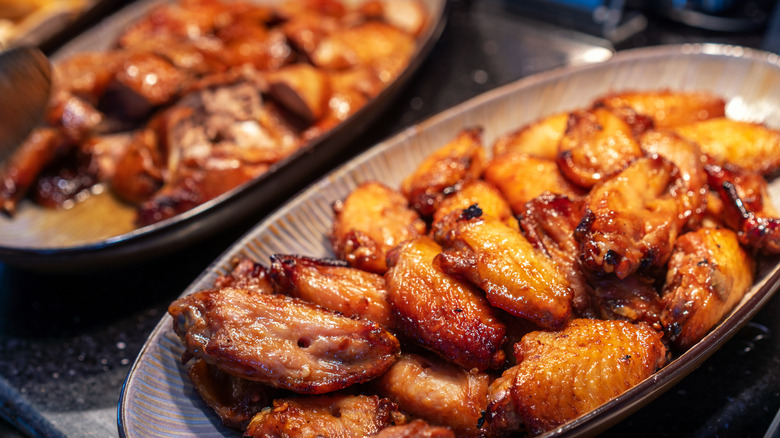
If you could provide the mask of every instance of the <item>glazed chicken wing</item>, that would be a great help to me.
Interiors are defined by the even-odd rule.
[[[575,238],[579,242],[584,266],[594,272],[613,273],[622,279],[637,271],[647,271],[663,266],[669,258],[676,238],[687,220],[684,213],[684,204],[681,199],[684,192],[678,170],[674,164],[659,155],[638,159],[617,175],[594,187],[588,197],[586,214],[575,232]]]
[[[450,213],[435,231],[435,237],[446,249],[434,261],[444,272],[465,278],[485,291],[490,304],[514,315],[530,320],[544,328],[555,329],[563,327],[570,318],[573,294],[564,275],[560,273],[551,259],[531,245],[518,230],[510,228],[500,221],[487,217],[482,217],[481,211],[476,205],[464,210]]]
[[[486,409],[489,380],[489,376],[483,372],[473,373],[455,365],[435,360],[411,353],[404,353],[387,372],[373,383],[379,393],[396,403],[402,411],[433,424],[451,427],[459,436],[480,436],[478,425],[482,412]]]
[[[478,204],[485,215],[493,217],[516,229],[518,228],[518,220],[514,217],[512,209],[507,201],[498,189],[491,184],[480,179],[476,179],[465,183],[458,191],[444,198],[437,209],[433,216],[432,228],[435,228],[440,221],[448,214],[453,211],[465,209],[474,204]]]
[[[274,288],[267,271],[264,266],[248,258],[238,258],[234,263],[234,268],[230,273],[219,276],[214,282],[214,288],[219,289],[229,287],[244,289],[248,289],[253,292],[262,293],[274,293]]]
[[[724,117],[720,117],[674,128],[675,132],[684,138],[699,144],[703,152],[714,158],[717,162],[734,164],[743,168],[766,175],[775,172],[780,165],[780,133],[761,124],[736,120]]]
[[[318,437],[341,438],[362,438],[374,435],[387,426],[405,422],[404,417],[393,403],[388,400],[373,396],[358,395],[356,396],[340,395],[282,399],[274,400],[272,408],[268,408],[257,414],[251,421],[243,436],[262,438],[274,437],[281,438],[314,438]]]
[[[403,425],[390,426],[382,430],[373,437],[380,438],[455,438],[453,431],[448,428],[440,426],[433,426],[428,424],[422,420],[417,419]]]
[[[497,187],[506,198],[515,214],[521,214],[524,210],[526,202],[546,192],[565,195],[573,199],[580,196],[585,192],[562,175],[555,161],[542,158],[538,158],[520,153],[508,153],[490,161],[485,170],[483,178]]]
[[[462,130],[455,139],[431,154],[409,175],[404,179],[401,185],[401,191],[408,200],[411,206],[423,216],[427,217],[433,214],[441,201],[447,194],[458,190],[459,186],[469,180],[478,178],[482,174],[486,160],[486,154],[481,142],[481,129]]]
[[[752,285],[755,266],[751,257],[740,245],[734,232],[727,229],[714,229],[703,228],[681,235],[677,240],[674,252],[669,262],[669,270],[663,292],[664,308],[661,321],[676,348],[683,351],[699,341],[729,312],[733,309]]]
[[[399,193],[378,182],[367,182],[354,189],[345,200],[334,203],[333,208],[335,216],[329,238],[336,256],[348,262],[351,266],[381,274],[387,270],[386,253],[401,242],[425,234],[426,226],[416,212],[408,207],[406,199]]]
[[[441,247],[429,237],[423,236],[403,243],[393,250],[388,257],[390,268],[385,276],[388,288],[388,300],[396,318],[398,331],[405,336],[446,359],[467,369],[480,369],[497,368],[503,364],[506,354],[500,349],[505,339],[506,328],[498,318],[497,313],[478,290],[469,284],[446,275],[433,264],[433,260],[441,252]]]
[[[622,118],[605,108],[596,108],[589,110],[579,110],[570,114],[565,134],[560,142],[557,163],[562,173],[572,182],[584,188],[588,189],[611,175],[621,171],[633,160],[644,155],[634,136],[634,128]]]
[[[489,404],[485,416],[488,428],[500,432],[524,429],[532,436],[548,431],[600,406],[648,377],[665,364],[667,355],[660,333],[643,324],[636,325],[621,321],[605,321],[590,319],[578,319],[572,321],[564,330],[553,332],[531,332],[515,347],[518,365],[505,371],[502,377],[490,386]]]
[[[387,328],[393,328],[392,313],[387,298],[387,290],[384,278],[380,275],[350,267],[344,261],[333,259],[316,259],[302,256],[284,255],[272,255],[271,259],[270,276],[277,292],[303,299],[350,317],[359,317],[373,321]]]
[[[168,309],[173,318],[174,329],[186,347],[185,356],[200,358],[229,374],[305,394],[320,394],[370,380],[386,371],[399,354],[399,342],[395,337],[375,323],[342,316],[304,301],[274,294],[258,293],[248,289],[225,288],[217,290],[206,290],[178,299]]]
[[[543,159],[555,160],[558,154],[559,144],[566,130],[569,114],[564,112],[549,116],[525,126],[518,130],[502,136],[493,144],[493,152],[494,157],[512,153],[520,153]]]
[[[598,100],[596,105],[602,105],[611,109],[618,109],[626,107],[630,107],[638,113],[651,118],[656,129],[663,129],[692,123],[711,118],[721,117],[725,115],[725,102],[722,98],[706,92],[687,92],[663,90],[664,91],[636,92],[624,92],[611,94]]]

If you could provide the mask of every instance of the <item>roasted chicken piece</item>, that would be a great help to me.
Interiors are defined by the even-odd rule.
[[[615,275],[589,275],[588,279],[590,286],[591,301],[599,319],[612,320],[618,319],[636,323],[641,322],[647,323],[653,327],[659,327],[659,321],[664,306],[654,278],[647,278],[634,274],[620,280]]]
[[[566,278],[556,267],[551,259],[531,245],[520,232],[493,218],[483,217],[480,209],[475,205],[467,209],[451,213],[441,222],[433,236],[446,248],[435,260],[436,265],[449,274],[465,278],[485,291],[489,302],[493,305],[512,314],[532,321],[542,327],[549,329],[560,329],[567,323],[571,314],[573,293]]]
[[[430,154],[411,174],[404,179],[401,185],[401,191],[412,207],[425,217],[431,216],[447,194],[457,191],[466,181],[477,178],[482,174],[486,161],[486,154],[481,142],[482,129],[468,129],[460,132],[454,140]]]
[[[669,268],[663,292],[664,309],[661,318],[661,322],[674,345],[680,351],[685,351],[700,340],[729,312],[733,309],[752,285],[755,267],[752,257],[741,247],[734,232],[727,229],[716,229],[703,228],[681,235],[677,240],[673,254],[669,262]]]
[[[400,425],[390,426],[381,430],[378,434],[373,436],[377,438],[455,438],[453,431],[448,428],[440,426],[432,426],[419,419],[415,419],[406,424]]]
[[[309,124],[321,118],[326,114],[331,95],[331,87],[329,78],[326,73],[308,64],[302,63],[297,63],[266,73],[263,78],[268,82],[268,91],[271,97],[293,113],[298,115]]]
[[[613,273],[622,280],[637,271],[648,272],[663,267],[669,258],[676,239],[687,220],[683,198],[684,184],[677,168],[673,163],[660,156],[639,158],[623,171],[593,188],[588,197],[585,215],[576,230],[574,236],[580,246],[582,261],[588,270],[603,274]]]
[[[222,275],[216,278],[214,282],[214,288],[219,289],[227,287],[246,289],[259,293],[274,293],[274,288],[267,271],[264,266],[248,258],[241,257],[234,261],[234,268],[230,273]]]
[[[676,165],[679,171],[685,186],[683,200],[684,209],[683,213],[688,219],[688,228],[695,228],[699,225],[706,208],[707,194],[708,190],[707,183],[707,173],[705,172],[701,149],[698,144],[684,139],[670,131],[659,131],[651,130],[639,135],[639,141],[642,148],[647,154],[659,154]]]
[[[208,406],[212,408],[225,426],[242,431],[246,428],[253,417],[264,408],[270,406],[274,395],[279,391],[261,383],[239,378],[223,372],[201,359],[195,359],[186,364],[187,373],[199,395]]]
[[[718,194],[717,202],[720,211],[713,209],[712,214],[717,214],[716,218],[730,228],[736,231],[740,242],[747,247],[765,254],[780,254],[780,215],[773,204],[768,192],[767,181],[759,174],[731,165],[716,165],[711,158],[705,168],[707,172],[710,187]]]
[[[277,292],[303,299],[350,317],[358,317],[373,321],[387,328],[393,328],[392,313],[387,298],[387,290],[384,278],[377,274],[350,267],[345,261],[334,259],[318,259],[300,256],[278,254],[271,256],[270,278]]]
[[[546,192],[564,195],[573,198],[582,196],[585,192],[562,175],[555,161],[542,158],[537,158],[521,153],[508,153],[490,161],[484,172],[484,179],[497,187],[505,197],[516,214],[520,214],[524,211],[526,202]]]
[[[348,262],[351,266],[381,274],[387,270],[386,253],[401,242],[425,234],[426,226],[414,210],[408,207],[406,199],[399,193],[378,182],[368,182],[360,185],[342,201],[337,201],[333,206],[335,218],[329,234],[329,238],[336,256]]]
[[[675,132],[684,138],[699,144],[703,152],[714,158],[717,162],[734,164],[743,168],[766,175],[774,173],[780,165],[780,132],[769,128],[761,124],[736,120],[723,117],[718,117],[674,128]]]
[[[559,144],[566,131],[569,115],[568,111],[554,114],[527,125],[516,131],[501,136],[493,145],[493,153],[494,157],[512,153],[526,154],[538,158],[550,160],[555,160],[558,154]]]
[[[174,329],[186,347],[185,358],[200,358],[231,375],[306,394],[319,394],[333,391],[370,380],[385,372],[395,360],[400,349],[398,340],[376,323],[346,317],[304,301],[275,294],[259,293],[250,289],[227,288],[206,290],[178,299],[169,307]]]
[[[652,118],[655,128],[662,129],[693,123],[711,118],[721,117],[725,115],[725,102],[722,98],[706,92],[688,92],[664,90],[662,91],[634,92],[623,92],[610,94],[597,100],[596,105],[602,105],[611,109],[618,109],[630,107],[640,114]]]
[[[592,188],[595,184],[624,169],[631,161],[644,155],[635,138],[634,128],[621,117],[605,108],[598,108],[587,110],[577,110],[570,114],[565,133],[560,142],[557,163],[562,173],[572,182],[586,189]]]
[[[475,179],[467,182],[456,192],[444,198],[433,216],[433,227],[452,211],[465,209],[474,204],[478,204],[484,215],[493,217],[516,229],[518,228],[518,223],[508,202],[497,188],[491,184],[479,179]]]
[[[384,428],[399,423],[405,423],[405,418],[391,401],[376,396],[356,395],[331,395],[311,397],[279,399],[273,401],[273,407],[263,410],[252,419],[244,434],[245,437],[265,438],[270,437],[303,437],[362,438],[374,435]]]
[[[662,334],[643,324],[636,325],[622,321],[604,321],[592,319],[575,319],[562,331],[529,333],[515,347],[518,365],[507,370],[490,387],[488,408],[485,417],[488,429],[498,433],[524,430],[531,436],[548,431],[600,406],[634,386],[666,364],[667,353],[662,340]]]
[[[430,423],[449,427],[462,437],[469,436],[482,436],[478,426],[482,413],[487,408],[487,396],[490,377],[484,372],[469,372],[458,366],[411,353],[404,353],[386,373],[372,383],[379,393],[396,403],[402,411],[416,417],[421,418]]]
[[[504,363],[505,355],[501,348],[505,338],[506,328],[480,291],[468,283],[450,277],[434,266],[433,260],[441,252],[441,247],[429,237],[423,236],[402,243],[388,255],[389,269],[385,276],[388,288],[388,299],[397,322],[397,330],[406,337],[465,369],[475,368],[481,370],[498,368]]]

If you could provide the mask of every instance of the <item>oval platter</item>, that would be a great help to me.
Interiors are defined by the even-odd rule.
[[[717,93],[727,100],[727,115],[737,119],[763,122],[774,128],[780,127],[780,61],[776,55],[733,46],[715,45],[678,45],[626,51],[601,64],[560,69],[536,75],[496,89],[450,109],[375,146],[324,177],[265,219],[221,256],[184,291],[183,295],[211,287],[218,276],[229,272],[236,256],[246,256],[267,265],[269,256],[275,253],[289,253],[321,257],[332,256],[326,235],[332,222],[331,203],[343,198],[361,182],[378,180],[394,187],[431,152],[446,143],[464,127],[482,126],[484,130],[483,144],[489,145],[499,136],[543,116],[588,105],[597,97],[612,90],[652,90],[667,88],[674,90],[705,90]],[[240,434],[223,427],[217,417],[200,399],[180,363],[183,346],[172,329],[170,316],[166,315],[157,325],[131,369],[123,387],[118,408],[118,425],[121,436],[134,438],[154,435],[162,430],[171,437],[232,437]],[[733,335],[771,298],[780,280],[780,260],[774,258],[762,261],[754,286],[735,310],[701,341],[649,378],[606,404],[543,436],[591,436],[611,426],[667,390],[697,367]],[[780,200],[780,184],[776,181],[769,187],[774,201]]]
[[[41,207],[28,200],[23,200],[13,219],[0,214],[0,262],[36,269],[80,271],[120,265],[163,254],[184,247],[225,229],[254,213],[271,210],[284,199],[281,195],[293,193],[312,181],[312,174],[324,171],[323,164],[334,158],[389,108],[395,98],[409,82],[439,38],[446,23],[446,0],[422,0],[430,17],[417,42],[417,47],[408,65],[399,76],[366,105],[332,130],[276,163],[260,176],[197,207],[166,220],[140,228],[133,226],[134,209],[118,201],[107,192],[91,197],[69,209],[51,209]],[[174,0],[141,0],[130,4],[79,36],[51,56],[53,64],[76,53],[108,50],[122,29],[142,17],[154,7]],[[258,3],[272,5],[282,0],[253,0]],[[345,4],[358,3],[363,0],[344,0]]]

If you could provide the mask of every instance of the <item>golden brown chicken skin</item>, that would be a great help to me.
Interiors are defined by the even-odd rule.
[[[548,116],[525,126],[516,131],[501,136],[493,145],[493,156],[497,157],[510,153],[521,153],[540,158],[551,160],[555,160],[558,154],[559,143],[565,133],[569,116],[568,111]]]
[[[557,162],[561,172],[572,182],[586,189],[593,187],[596,183],[622,170],[633,160],[644,155],[635,138],[634,128],[621,117],[605,108],[595,108],[588,110],[577,110],[570,114],[565,134],[560,142]]]
[[[347,261],[351,266],[372,272],[382,274],[387,270],[386,253],[401,242],[425,234],[426,226],[415,211],[408,207],[407,200],[401,194],[378,182],[368,182],[360,185],[342,201],[337,201],[333,206],[335,218],[328,236],[337,257]]]
[[[259,293],[274,293],[274,288],[267,271],[264,266],[248,258],[240,257],[233,261],[234,266],[231,272],[217,277],[214,282],[214,288],[220,289],[227,287],[246,289]]]
[[[588,197],[585,215],[574,235],[580,246],[582,261],[588,270],[606,274],[613,273],[622,279],[637,271],[651,271],[663,266],[669,258],[676,238],[687,220],[684,214],[684,204],[681,199],[684,189],[678,170],[674,164],[660,156],[639,158],[617,175],[594,187]]]
[[[474,204],[478,204],[482,210],[484,215],[494,217],[511,227],[517,229],[518,223],[508,202],[497,188],[491,184],[480,179],[476,179],[465,183],[459,190],[443,199],[433,216],[432,229],[448,214],[453,211],[464,209]]]
[[[378,393],[396,403],[402,411],[433,424],[449,427],[460,436],[480,436],[479,423],[482,413],[487,408],[487,396],[490,377],[484,372],[470,372],[458,366],[444,362],[440,359],[430,358],[411,353],[404,353],[386,373],[372,383]]]
[[[458,190],[460,186],[469,180],[478,178],[482,174],[486,161],[486,154],[481,142],[482,129],[476,128],[461,131],[454,140],[438,149],[428,156],[424,160],[415,170],[402,181],[401,191],[412,207],[425,217],[431,216],[447,194]]]
[[[590,319],[575,319],[562,331],[529,333],[515,347],[518,365],[505,371],[502,377],[491,384],[488,407],[485,416],[488,428],[496,432],[505,432],[522,429],[532,436],[548,431],[600,406],[647,378],[666,363],[667,353],[662,341],[662,334],[643,324],[634,325],[623,321],[605,321]]]
[[[388,288],[388,299],[395,317],[398,331],[407,338],[438,354],[442,357],[467,369],[475,368],[480,370],[500,368],[506,358],[501,346],[505,340],[506,328],[481,292],[469,283],[450,277],[435,266],[433,260],[441,252],[441,247],[429,237],[423,236],[401,244],[390,253],[388,261],[391,267],[385,275]]]
[[[333,391],[370,380],[386,371],[395,360],[400,350],[398,339],[375,323],[345,317],[304,301],[275,294],[259,293],[246,289],[225,288],[217,290],[206,290],[178,299],[169,307],[174,329],[186,347],[185,357],[202,358],[222,371],[236,376],[305,394],[317,394]]]
[[[248,425],[253,416],[271,404],[274,395],[279,391],[261,383],[239,378],[223,372],[201,359],[194,359],[187,363],[187,373],[199,395],[209,407],[213,409],[224,425],[230,428],[243,431]]]
[[[660,91],[638,92],[623,92],[611,94],[599,99],[596,104],[612,109],[630,107],[638,113],[651,118],[655,127],[661,129],[688,124],[712,118],[725,116],[725,102],[722,98],[706,92],[688,92],[665,90]]]
[[[532,321],[542,327],[556,329],[563,327],[571,315],[573,293],[564,275],[560,273],[552,260],[531,245],[519,231],[489,217],[483,217],[477,205],[449,214],[435,231],[435,237],[446,249],[436,258],[435,263],[445,272],[466,279],[484,290],[488,300],[492,305],[515,315]]]
[[[736,234],[727,228],[715,229],[704,228],[681,235],[677,240],[674,252],[669,262],[669,270],[663,292],[664,309],[661,317],[661,321],[675,347],[681,351],[686,350],[703,338],[725,315],[733,309],[752,285],[755,267],[752,257],[740,246]]]
[[[406,420],[393,403],[388,400],[373,396],[328,395],[312,397],[279,399],[274,400],[272,408],[265,409],[253,418],[243,436],[262,438],[310,438],[321,437],[344,438],[361,438],[374,435],[384,428]]]
[[[415,419],[406,424],[402,425],[390,426],[382,430],[373,437],[380,438],[456,438],[455,434],[451,429],[440,426],[433,426],[420,419]]]
[[[719,117],[677,127],[673,129],[677,134],[700,145],[703,152],[714,158],[717,162],[733,164],[749,170],[766,175],[775,172],[780,166],[780,132],[769,128],[761,124]]]
[[[393,317],[387,298],[387,289],[384,278],[377,274],[350,267],[346,262],[335,259],[318,259],[300,256],[278,254],[271,256],[270,277],[277,292],[303,299],[350,317],[358,317],[373,321],[387,328],[393,328]]]
[[[497,187],[506,198],[515,214],[521,214],[524,210],[526,202],[546,192],[565,195],[573,199],[582,195],[586,192],[572,183],[562,175],[555,161],[519,153],[508,153],[490,161],[484,172],[483,178]]]

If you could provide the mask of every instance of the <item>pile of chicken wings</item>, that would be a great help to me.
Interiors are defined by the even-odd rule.
[[[423,161],[396,189],[377,181],[365,182],[333,206],[334,219],[329,238],[335,257],[326,259],[290,254],[274,254],[267,263],[241,258],[232,272],[219,278],[212,288],[178,299],[169,307],[174,329],[187,349],[182,360],[199,393],[226,425],[255,437],[327,436],[332,437],[471,437],[532,436],[549,431],[600,406],[644,380],[699,341],[736,306],[753,285],[757,256],[780,253],[780,220],[767,195],[767,179],[780,166],[780,133],[765,126],[726,118],[724,100],[708,93],[663,91],[617,92],[599,98],[589,107],[551,115],[500,137],[489,152],[483,145],[481,128],[464,129]]]

